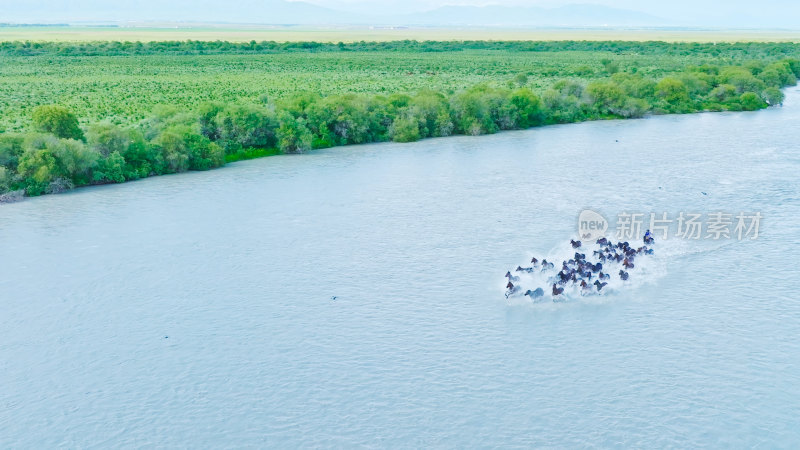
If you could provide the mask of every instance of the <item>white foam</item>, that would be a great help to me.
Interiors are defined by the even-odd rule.
[[[668,273],[669,264],[687,255],[709,251],[726,244],[721,241],[713,241],[712,245],[704,241],[695,241],[679,239],[658,240],[647,247],[655,250],[653,255],[636,255],[634,262],[635,267],[626,271],[629,275],[628,280],[623,281],[619,275],[622,265],[616,262],[601,262],[593,252],[601,247],[597,244],[584,242],[581,248],[573,249],[568,240],[552,249],[545,255],[531,253],[527,255],[522,267],[531,267],[530,259],[535,256],[539,261],[539,265],[533,273],[517,272],[512,267],[511,274],[520,278],[513,284],[520,287],[519,291],[508,297],[509,304],[521,304],[583,301],[584,302],[601,303],[623,291],[635,290],[646,284],[654,284]],[[564,293],[554,298],[551,294],[552,286],[563,262],[574,258],[575,253],[586,254],[586,260],[592,263],[600,262],[604,265],[602,272],[612,277],[604,282],[608,283],[599,293],[594,286],[589,292],[583,292],[579,285],[570,282],[563,286]],[[544,297],[533,299],[523,294],[528,290],[534,290],[541,287],[545,292]],[[545,259],[553,264],[555,268],[541,272],[541,262]],[[632,247],[637,248],[645,245],[640,241],[630,243]],[[597,279],[594,273],[591,284]],[[506,278],[501,288],[505,289]]]

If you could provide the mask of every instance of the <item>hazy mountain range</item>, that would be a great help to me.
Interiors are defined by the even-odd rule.
[[[766,20],[773,27],[797,28],[800,23],[790,16],[758,18],[733,14],[729,11],[726,16],[718,13],[709,18],[694,16],[665,18],[638,11],[595,4],[570,4],[549,8],[529,6],[498,5],[478,6],[461,5],[443,6],[421,11],[391,14],[384,8],[374,8],[368,3],[351,3],[347,10],[327,7],[301,1],[269,0],[244,0],[225,2],[206,0],[132,0],[119,5],[107,0],[32,0],[16,1],[0,0],[0,22],[21,23],[35,23],[155,21],[264,24],[329,25],[424,26],[585,27],[600,26],[714,26],[763,27]]]
[[[666,25],[668,21],[645,13],[596,5],[572,4],[555,8],[508,6],[445,6],[429,11],[397,17],[399,20],[412,24],[433,25],[522,26],[601,26],[607,25],[626,26],[647,26]]]

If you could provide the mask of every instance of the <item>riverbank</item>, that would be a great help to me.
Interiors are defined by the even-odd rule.
[[[553,51],[570,65],[548,75],[500,70],[489,80],[460,89],[435,90],[438,73],[432,72],[417,91],[390,90],[383,93],[345,92],[327,95],[296,88],[275,99],[263,94],[256,103],[248,100],[194,102],[191,108],[158,103],[159,90],[151,92],[154,108],[130,124],[113,118],[86,122],[86,109],[98,109],[92,103],[77,112],[61,105],[32,106],[28,123],[17,132],[0,133],[0,192],[24,190],[28,196],[55,193],[85,185],[114,183],[191,170],[209,170],[234,161],[283,153],[300,153],[315,149],[374,142],[411,142],[431,137],[491,134],[504,130],[523,129],[552,124],[708,111],[751,111],[782,104],[782,87],[794,85],[800,75],[800,59],[766,56],[778,47],[789,53],[795,48],[753,44],[729,45],[723,58],[736,54],[743,62],[672,66],[642,66],[634,54],[602,58],[591,52],[599,68],[579,66],[575,53],[563,49],[596,45],[668,55],[687,51],[690,47],[679,45],[620,43],[474,43],[462,46],[542,46],[541,51]],[[142,51],[171,52],[196,43],[163,43]],[[42,46],[43,55],[20,58],[38,64],[52,51],[70,47]],[[80,96],[85,104],[95,100],[106,108],[117,108],[116,103],[99,97]],[[88,54],[98,48],[126,52],[139,50],[123,46],[113,50],[99,44],[78,50]],[[702,62],[704,53],[720,49],[701,46],[691,61]],[[404,50],[397,55],[398,60],[414,60],[418,54]],[[346,61],[377,64],[375,59],[359,59],[370,52]],[[241,51],[238,47],[214,43],[224,51]],[[345,80],[350,73],[340,68],[337,75]],[[336,47],[327,49],[333,58],[339,58]],[[104,61],[81,55],[78,61]],[[424,43],[434,48],[453,43]],[[684,57],[665,60],[677,65]],[[526,52],[519,50],[517,58],[524,61]],[[403,43],[402,47],[415,47],[421,43]],[[145,54],[143,61],[159,57]],[[118,86],[124,79],[112,79]],[[163,85],[164,92],[175,91]],[[462,62],[474,61],[469,55]],[[746,54],[758,59],[744,59]]]

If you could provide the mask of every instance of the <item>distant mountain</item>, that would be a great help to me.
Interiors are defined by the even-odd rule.
[[[541,26],[656,26],[669,24],[669,22],[661,18],[639,12],[596,5],[574,4],[551,9],[535,7],[489,6],[445,6],[430,11],[397,17],[397,22],[409,25],[516,26],[522,27]]]

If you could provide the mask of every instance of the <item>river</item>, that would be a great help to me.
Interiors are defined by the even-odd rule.
[[[159,177],[125,184],[87,188],[0,206],[0,447],[13,448],[152,446],[175,447],[487,447],[491,446],[796,447],[800,440],[800,303],[797,258],[800,253],[800,89],[790,87],[784,107],[745,113],[715,113],[564,125],[478,137],[452,137],[412,143],[355,146],[235,163],[221,170]],[[503,296],[503,273],[537,255],[547,255],[576,234],[578,213],[588,207],[612,219],[622,212],[761,213],[758,239],[677,241],[656,268],[636,283],[597,296],[537,304]]]

